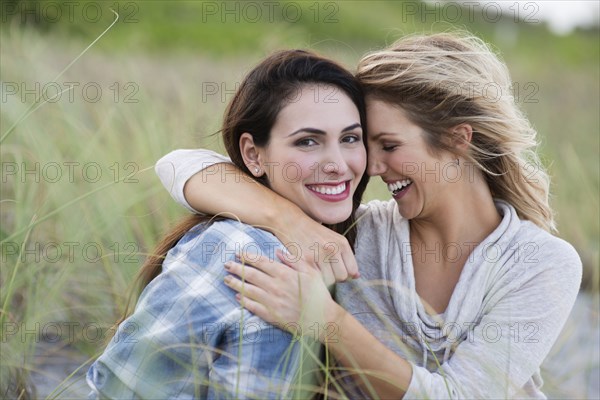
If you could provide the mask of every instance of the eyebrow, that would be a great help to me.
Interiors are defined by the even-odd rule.
[[[322,135],[324,135],[327,133],[324,131],[319,129],[306,127],[307,128],[301,128],[289,134],[287,137],[290,137],[299,133],[303,132]],[[356,128],[362,128],[361,124],[360,123],[356,123],[354,124],[349,126],[343,129],[342,129],[341,133],[347,132],[355,129]]]
[[[369,134],[369,140],[374,141],[378,140],[379,138],[383,136],[388,135],[394,136],[394,134],[389,132],[379,132],[375,134]]]

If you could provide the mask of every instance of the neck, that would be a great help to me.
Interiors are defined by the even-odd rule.
[[[494,203],[492,195],[482,175],[476,175],[474,182],[459,181],[448,190],[448,196],[439,196],[436,204],[432,205],[427,215],[416,217],[410,220],[411,241],[425,243],[454,243],[462,245],[478,244],[494,231],[501,221],[501,217],[498,212]]]

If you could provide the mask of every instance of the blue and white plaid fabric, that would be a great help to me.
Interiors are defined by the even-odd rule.
[[[308,348],[290,335],[241,308],[235,298],[235,292],[223,283],[226,272],[223,265],[226,261],[235,259],[235,254],[259,254],[274,258],[275,248],[283,248],[281,242],[270,233],[236,221],[224,220],[207,225],[201,224],[188,232],[168,254],[163,265],[163,272],[145,288],[132,315],[120,325],[114,337],[104,352],[88,371],[87,380],[92,389],[89,398],[149,399],[236,398],[285,398],[290,396],[306,355],[302,354]],[[309,359],[317,360],[318,347],[313,340]],[[314,365],[311,372],[304,370],[303,374],[314,374]]]

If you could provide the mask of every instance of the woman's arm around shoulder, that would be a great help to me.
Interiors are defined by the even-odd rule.
[[[358,276],[358,269],[350,246],[345,237],[323,226],[309,217],[295,204],[260,184],[229,162],[227,158],[209,150],[177,150],[168,154],[157,162],[156,171],[165,187],[176,201],[194,212],[225,216],[270,231],[292,251],[319,265],[329,283],[346,280],[350,276]],[[335,254],[331,254],[330,248],[339,249]]]

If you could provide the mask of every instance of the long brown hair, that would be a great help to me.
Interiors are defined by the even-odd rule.
[[[245,78],[226,109],[221,131],[226,150],[234,165],[249,176],[251,175],[243,160],[239,144],[240,136],[245,132],[251,133],[256,146],[265,146],[269,144],[271,130],[281,109],[292,100],[299,89],[308,84],[323,84],[333,86],[343,91],[358,108],[361,125],[366,129],[364,96],[361,87],[351,72],[334,62],[308,51],[300,50],[288,50],[274,53],[256,66]],[[133,293],[139,294],[162,270],[162,264],[169,250],[174,247],[185,234],[199,224],[210,222],[223,217],[200,215],[192,215],[183,220],[161,239],[153,253],[148,257],[138,273],[123,316],[117,324],[123,321],[129,313],[129,307]],[[330,229],[345,235],[352,247],[356,238],[356,228],[354,212],[358,207],[368,182],[368,176],[365,172],[353,196],[353,206],[351,216],[343,222],[333,225],[327,225]],[[261,185],[270,186],[265,175],[256,179]]]

